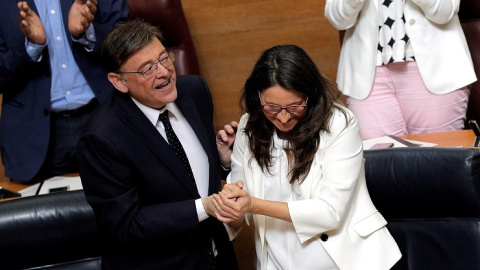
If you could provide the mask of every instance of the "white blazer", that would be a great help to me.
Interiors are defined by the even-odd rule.
[[[460,0],[405,0],[404,13],[406,21],[406,31],[409,36],[419,70],[427,89],[434,94],[446,94],[477,81],[471,57],[457,13],[459,9]],[[326,0],[325,15],[332,25],[339,30],[346,30],[341,50],[337,76],[338,88],[346,95],[356,99],[362,100],[369,96],[373,83],[376,64],[379,22],[378,11],[379,0]]]
[[[341,270],[356,270],[360,269],[379,270],[390,269],[402,256],[396,243],[385,226],[387,222],[374,206],[367,191],[364,174],[362,141],[357,120],[349,110],[345,108],[350,123],[346,126],[346,119],[340,111],[336,111],[330,124],[331,128],[331,133],[322,132],[320,138],[320,145],[308,175],[300,187],[302,200],[288,202],[288,207],[295,230],[301,243],[316,237]],[[243,130],[249,115],[245,114],[240,121],[232,157],[232,170],[227,179],[228,184],[242,179],[245,183],[245,188],[250,195],[261,199],[265,198],[264,189],[265,174],[252,156],[245,134]],[[265,269],[266,265],[265,230],[265,215],[253,215],[255,226],[256,248],[260,269]],[[232,240],[239,231],[227,226]]]

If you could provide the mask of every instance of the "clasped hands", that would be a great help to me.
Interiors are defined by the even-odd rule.
[[[244,184],[241,180],[231,184],[225,184],[221,192],[217,194],[214,194],[204,199],[203,202],[206,211],[209,216],[213,216],[223,223],[231,223],[243,218],[246,213],[255,213],[256,205],[256,198],[250,196],[248,192],[243,190]]]

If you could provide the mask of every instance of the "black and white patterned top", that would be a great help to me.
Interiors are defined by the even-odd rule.
[[[409,38],[406,32],[404,10],[404,0],[379,0],[379,15],[380,19],[377,61],[377,66],[384,65],[395,62],[415,61],[413,50],[411,46]]]

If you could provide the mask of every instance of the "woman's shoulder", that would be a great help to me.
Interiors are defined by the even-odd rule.
[[[245,147],[247,144],[247,137],[245,134],[244,130],[246,125],[249,118],[249,114],[248,113],[244,113],[246,114],[242,115],[239,121],[237,130],[235,143],[239,145],[241,145]]]
[[[344,132],[349,130],[359,132],[359,126],[358,121],[356,117],[350,109],[341,104],[336,104],[335,108],[334,108],[332,116],[329,123],[329,130],[328,134],[335,137]]]
[[[332,118],[330,119],[330,123],[341,124],[343,123],[346,126],[348,126],[353,123],[350,122],[355,122],[358,120],[357,119],[353,112],[350,110],[345,106],[339,103],[336,103],[333,112]]]
[[[242,115],[239,121],[238,130],[239,130],[243,129],[246,125],[247,122],[249,118],[249,114],[247,113],[246,113]]]

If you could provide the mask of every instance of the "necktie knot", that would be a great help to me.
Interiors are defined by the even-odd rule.
[[[165,112],[160,113],[159,118],[159,119],[164,125],[164,126],[168,125],[171,126],[171,125],[168,114],[168,110],[163,111]]]

